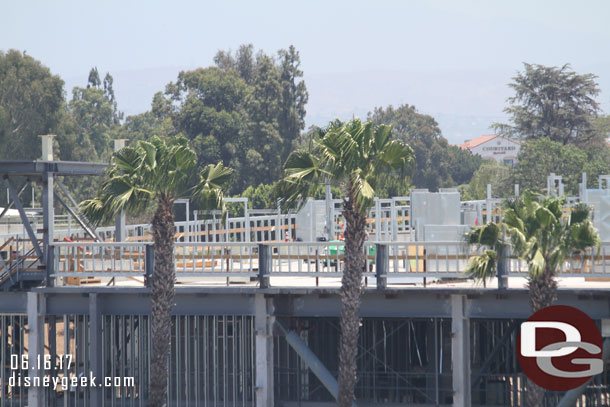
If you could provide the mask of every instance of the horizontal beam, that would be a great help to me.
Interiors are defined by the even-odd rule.
[[[365,290],[362,299],[361,316],[375,318],[451,318],[450,296],[457,294],[466,295],[465,316],[469,318],[504,319],[526,319],[531,315],[527,290],[514,290],[498,296],[496,290],[454,289],[411,289]],[[261,294],[273,300],[274,315],[278,317],[340,317],[339,289],[325,289],[280,288],[262,289],[254,287],[176,287],[176,301],[175,314],[186,315],[219,315],[223,314],[254,315],[254,297]],[[39,288],[32,290],[47,295],[47,311],[52,315],[88,313],[88,297],[90,293],[98,293],[99,307],[102,313],[119,315],[146,314],[150,313],[150,290],[146,288],[82,286],[78,287],[61,287]],[[610,291],[600,289],[596,294],[569,290],[559,290],[556,304],[573,306],[581,310],[594,319],[610,318]],[[26,310],[25,292],[9,292],[0,295],[0,313],[20,313]]]
[[[65,161],[0,161],[0,174],[18,176],[40,177],[46,173],[51,173],[62,176],[68,176],[72,175],[79,176],[84,176],[101,175],[109,164],[103,163],[77,162]]]

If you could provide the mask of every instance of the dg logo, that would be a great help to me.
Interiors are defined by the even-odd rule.
[[[603,372],[602,349],[602,338],[598,328],[594,321],[581,311],[575,308],[567,306],[552,306],[540,310],[532,315],[527,321],[521,324],[520,333],[517,341],[518,361],[525,374],[538,385],[546,389],[554,391],[566,391],[580,386],[593,376]]]

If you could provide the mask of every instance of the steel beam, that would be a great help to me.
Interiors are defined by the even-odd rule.
[[[466,309],[467,303],[467,297],[463,295],[451,295],[452,317],[452,348],[451,350],[452,358],[453,407],[470,407],[471,403],[471,387],[470,382],[471,378],[470,357],[470,323],[468,318]]]
[[[43,192],[42,196],[43,216],[43,260],[46,266],[47,286],[53,286],[53,278],[51,277],[54,265],[52,259],[52,245],[54,237],[54,175],[51,171],[44,174],[43,181]]]
[[[7,205],[0,214],[0,219],[11,209],[14,203],[13,203],[10,199]],[[18,192],[17,195],[20,196],[27,186],[28,183],[26,182]]]
[[[274,365],[273,360],[273,325],[275,318],[269,315],[268,311],[268,307],[272,307],[272,301],[265,298],[263,294],[257,294],[254,301],[255,313],[255,352],[256,374],[256,406],[274,406],[274,388],[273,383],[274,373],[273,369]]]
[[[29,377],[32,384],[36,381],[40,381],[44,375],[44,368],[37,363],[41,361],[45,354],[44,343],[45,332],[44,328],[45,320],[45,295],[29,291],[27,296],[28,332],[28,347]],[[28,388],[28,406],[33,407],[46,407],[47,405],[45,398],[46,393],[45,389],[42,385],[38,386],[33,385]]]
[[[8,176],[5,180],[8,187],[10,196],[16,207],[19,213],[24,226],[35,250],[39,258],[43,259],[43,251],[40,246],[37,239],[35,232],[34,232],[28,219],[23,206],[16,190],[12,184]]]
[[[99,306],[98,295],[96,292],[89,295],[89,336],[90,340],[89,355],[90,370],[93,376],[101,378],[103,375],[102,365],[103,367],[102,352],[103,341],[102,334],[102,314]],[[90,407],[102,407],[102,389],[95,387],[91,387],[89,395]]]
[[[114,238],[115,242],[121,242],[126,240],[126,214],[125,210],[121,210],[115,217],[115,233]],[[125,148],[126,139],[114,139],[114,150],[115,154],[122,149]]]
[[[18,176],[28,176],[32,177],[43,178],[45,174],[49,172],[62,176],[69,176],[74,175],[78,176],[97,175],[101,175],[109,164],[103,163],[80,162],[62,161],[53,161],[49,162],[43,161],[0,161],[0,174],[4,174]]]
[[[57,192],[55,192],[55,196],[62,205],[68,211],[71,216],[75,218],[84,231],[92,238],[97,242],[101,242],[101,239],[97,235],[92,227],[88,225],[86,221],[82,219],[81,215],[77,213],[76,209],[73,208],[69,205],[61,198]]]
[[[506,344],[506,343],[518,325],[516,321],[511,321],[510,325],[498,343],[494,347],[489,354],[480,368],[471,386],[473,390],[481,380],[493,362],[495,358],[500,351]]]
[[[277,326],[281,329],[285,336],[287,342],[301,358],[302,360],[334,398],[337,399],[339,389],[337,380],[335,378],[319,359],[301,339],[295,331],[289,331],[278,321],[276,321]]]

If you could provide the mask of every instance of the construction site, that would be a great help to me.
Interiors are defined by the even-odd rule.
[[[336,405],[340,303],[339,294],[344,255],[342,201],[333,197],[328,186],[325,200],[309,200],[299,211],[249,209],[247,198],[227,198],[241,209],[239,218],[192,210],[189,201],[178,201],[187,217],[175,225],[176,304],[174,309],[167,405],[175,407],[216,406],[284,406],[323,407]],[[79,212],[78,205],[62,180],[69,177],[101,177],[107,165],[99,163],[54,161],[48,138],[43,137],[43,158],[36,161],[0,161],[0,172],[10,199],[0,213],[0,322],[2,368],[0,372],[0,406],[147,406],[151,354],[150,293],[146,280],[152,275],[154,251],[149,224],[127,224],[125,214],[117,216],[114,226],[94,228]],[[463,273],[469,260],[479,250],[466,244],[463,236],[473,226],[500,220],[503,200],[488,187],[486,200],[463,202],[457,189],[414,190],[407,196],[376,200],[368,215],[358,360],[357,406],[524,406],[525,376],[518,365],[516,347],[519,324],[531,315],[527,286],[528,263],[512,256],[502,274],[481,284]],[[599,248],[571,257],[558,272],[558,304],[570,305],[585,312],[599,325],[610,316],[610,175],[600,176],[594,189],[584,173],[578,196],[566,196],[566,211],[579,202],[589,204],[602,242]],[[606,370],[579,394],[547,391],[544,406],[563,405],[570,396],[582,407],[610,405],[610,378]],[[10,378],[77,377],[90,374],[112,378],[112,387],[58,388],[11,386]],[[549,174],[546,194],[565,196],[561,175]],[[42,188],[42,199],[27,202],[32,183]],[[29,366],[11,364],[11,358],[27,355]],[[71,355],[71,364],[63,363],[65,355]],[[48,359],[48,365],[31,362]]]

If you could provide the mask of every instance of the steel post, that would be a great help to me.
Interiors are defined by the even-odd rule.
[[[255,317],[255,344],[256,394],[256,406],[273,406],[274,402],[274,386],[273,381],[274,377],[273,348],[273,331],[274,317],[270,315],[272,312],[272,300],[268,299],[262,294],[256,294],[254,299]]]
[[[387,275],[389,267],[389,249],[387,245],[377,243],[375,246],[376,252],[375,254],[376,258],[375,262],[376,272],[376,285],[378,289],[383,289],[387,288]]]
[[[470,322],[466,312],[467,298],[465,295],[451,295],[452,329],[452,347],[451,351],[452,359],[453,407],[470,407],[471,403],[471,384],[470,349]]]
[[[89,355],[90,371],[93,376],[101,378],[103,374],[102,367],[102,354],[101,350],[103,345],[102,330],[102,316],[100,304],[97,293],[89,293],[89,336],[90,340]],[[89,397],[90,407],[98,407],[102,406],[102,389],[95,387],[91,387]]]
[[[54,272],[52,267],[54,266],[52,257],[50,254],[52,250],[51,246],[53,242],[54,236],[54,173],[49,171],[44,173],[43,180],[43,192],[42,196],[43,214],[43,260],[46,267],[47,287],[53,286],[54,282],[51,276]]]
[[[44,345],[45,329],[45,295],[34,292],[27,292],[27,299],[28,331],[28,345],[29,377],[31,383],[41,381],[44,375],[44,368],[42,363],[45,352]],[[28,389],[28,407],[47,407],[45,387],[32,385]],[[39,366],[39,360],[42,365]]]

